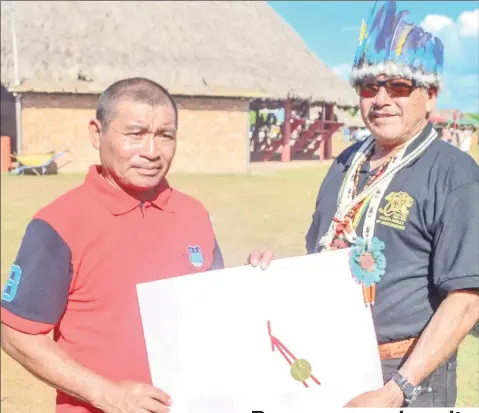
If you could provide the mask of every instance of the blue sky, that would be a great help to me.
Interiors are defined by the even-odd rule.
[[[409,19],[421,24],[424,28],[440,37],[445,47],[444,70],[444,89],[439,98],[438,107],[446,109],[459,109],[463,111],[479,113],[479,1],[397,1],[398,10],[406,9],[411,12]],[[346,79],[349,71],[358,41],[361,18],[367,19],[374,1],[270,1],[268,2],[281,17],[292,26],[316,55],[339,75]]]

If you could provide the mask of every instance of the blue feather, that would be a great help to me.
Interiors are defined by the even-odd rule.
[[[403,35],[411,28],[411,25],[405,22],[404,18],[409,15],[409,11],[400,11],[396,17],[394,30],[392,34],[390,43],[389,48],[389,55],[388,55],[390,59],[395,60],[396,58],[396,51],[398,47]]]
[[[385,50],[385,51],[389,50],[389,46],[391,39],[391,35],[394,23],[396,12],[395,2],[388,2],[385,6],[384,18],[381,25],[381,35],[378,36],[376,43],[376,50]]]
[[[410,13],[406,9],[396,13],[396,2],[392,0],[386,1],[376,1],[369,15],[366,30],[366,37],[361,45],[357,47],[354,59],[353,67],[360,68],[364,65],[375,65],[390,61],[394,61],[401,65],[408,65],[415,69],[420,69],[427,73],[441,73],[443,69],[444,48],[440,39],[426,32],[418,26],[405,20]],[[400,51],[398,56],[396,51]]]

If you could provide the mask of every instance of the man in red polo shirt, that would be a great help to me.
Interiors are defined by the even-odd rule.
[[[172,402],[167,394],[152,386],[136,293],[136,284],[213,269],[223,268],[223,260],[206,210],[198,201],[171,188],[165,178],[175,154],[178,117],[176,105],[167,91],[158,84],[143,78],[121,80],[110,86],[99,98],[95,120],[90,121],[89,129],[93,145],[99,152],[102,166],[92,166],[83,184],[60,197],[39,211],[28,226],[2,295],[2,348],[35,376],[57,389],[57,413],[81,413],[88,412],[127,413],[168,412]],[[53,330],[54,341],[46,335]]]

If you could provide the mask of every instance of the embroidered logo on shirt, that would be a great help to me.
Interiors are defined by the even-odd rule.
[[[387,202],[384,208],[380,208],[378,218],[376,222],[386,226],[389,226],[397,229],[404,230],[407,219],[411,208],[414,202],[413,198],[408,194],[404,192],[391,192],[384,198]]]
[[[2,296],[2,300],[9,302],[13,301],[17,293],[18,287],[19,282],[21,278],[22,272],[21,268],[17,264],[13,264],[10,270],[9,276],[6,282]]]
[[[192,265],[196,267],[201,267],[204,263],[204,259],[203,255],[199,246],[188,246],[189,255],[189,259]]]

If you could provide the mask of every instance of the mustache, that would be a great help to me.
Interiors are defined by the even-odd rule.
[[[397,116],[401,114],[395,111],[385,111],[380,109],[372,108],[371,108],[368,113],[368,117],[369,115],[371,117],[376,115],[387,116]]]

